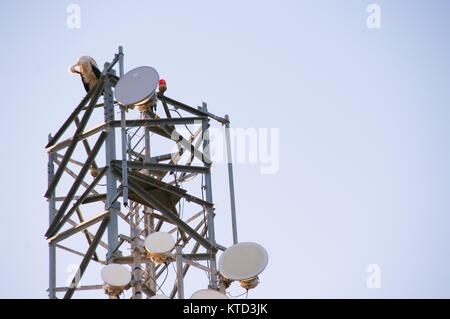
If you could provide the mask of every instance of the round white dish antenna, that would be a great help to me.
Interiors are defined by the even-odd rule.
[[[102,279],[107,286],[117,288],[123,288],[127,286],[130,282],[132,277],[131,272],[123,265],[111,263],[103,267],[101,274]]]
[[[215,290],[209,289],[204,289],[196,292],[192,295],[190,299],[229,299],[227,296],[220,292]]]
[[[175,241],[170,233],[164,232],[154,232],[149,235],[145,240],[144,245],[151,259],[156,263],[164,263],[168,260],[170,252],[172,251],[175,246]]]
[[[159,75],[155,68],[147,66],[141,66],[143,67],[138,67],[129,71],[121,77],[115,87],[115,95],[116,99],[121,105],[126,106],[142,104],[148,101],[155,93],[159,83]]]
[[[171,251],[175,246],[175,242],[171,234],[166,232],[154,232],[149,235],[145,240],[145,248],[151,253],[161,254],[170,253]]]
[[[225,251],[221,256],[219,262],[219,271],[227,279],[239,281],[244,281],[256,278],[266,267],[268,263],[268,255],[266,250],[261,245],[250,242],[243,242],[232,246],[225,250]]]

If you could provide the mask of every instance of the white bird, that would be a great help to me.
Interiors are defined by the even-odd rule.
[[[77,63],[70,67],[70,72],[79,74],[80,76],[86,92],[88,92],[96,86],[97,82],[101,75],[101,71],[98,68],[96,61],[92,57],[88,56],[83,56],[79,58]]]

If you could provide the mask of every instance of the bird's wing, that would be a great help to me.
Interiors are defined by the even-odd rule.
[[[80,76],[81,79],[84,87],[87,93],[90,91],[90,88],[87,82],[86,83],[83,77],[84,76]]]
[[[99,79],[101,75],[101,71],[93,64],[91,62],[91,67],[92,71],[97,79]]]

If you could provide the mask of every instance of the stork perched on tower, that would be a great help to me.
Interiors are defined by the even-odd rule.
[[[97,82],[101,75],[101,71],[98,68],[96,61],[92,57],[88,56],[83,56],[79,58],[77,63],[70,67],[70,72],[79,74],[81,78],[82,82],[87,93],[96,86]]]

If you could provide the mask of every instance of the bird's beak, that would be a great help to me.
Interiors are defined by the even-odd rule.
[[[76,64],[74,65],[73,65],[69,68],[69,72],[72,73],[78,73],[79,75],[80,71],[80,65]]]

